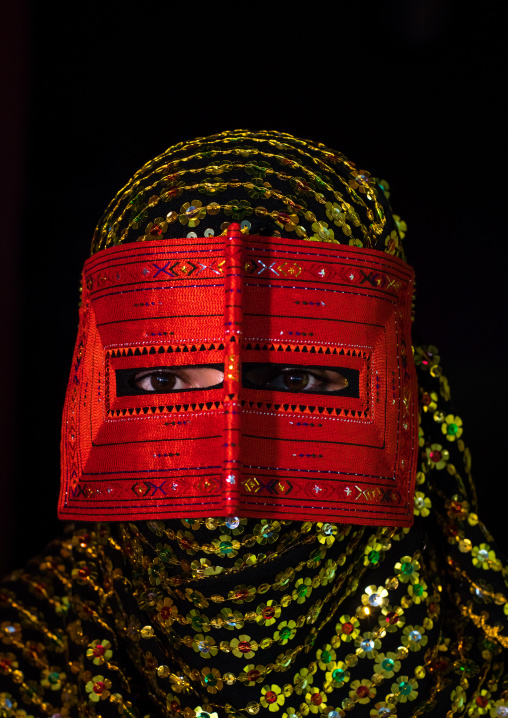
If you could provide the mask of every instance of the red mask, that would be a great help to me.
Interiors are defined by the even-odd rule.
[[[83,520],[140,520],[231,515],[306,520],[331,520],[344,523],[411,526],[417,451],[416,382],[409,329],[414,271],[401,260],[377,250],[282,238],[243,235],[234,223],[225,236],[132,243],[99,251],[85,263],[80,324],[64,411],[62,442],[62,475],[59,509],[60,518]]]

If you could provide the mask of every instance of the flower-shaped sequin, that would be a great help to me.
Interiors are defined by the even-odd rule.
[[[390,234],[386,236],[385,241],[385,250],[388,254],[392,254],[392,255],[396,254],[399,249],[399,238],[398,234],[396,230],[392,230]]]
[[[387,547],[376,540],[376,537],[374,537],[366,544],[364,551],[364,565],[371,567],[378,566],[384,558],[383,554]]]
[[[441,426],[441,431],[445,436],[448,441],[454,441],[458,439],[462,436],[463,430],[462,426],[463,424],[462,420],[460,417],[449,414],[445,418]]]
[[[158,558],[164,563],[178,565],[179,563],[178,559],[176,558],[170,545],[166,544],[158,543],[156,545],[156,550]]]
[[[381,189],[386,199],[390,199],[390,185],[387,180],[383,179],[375,178],[376,185]]]
[[[198,226],[200,222],[206,215],[206,208],[202,206],[202,202],[193,198],[192,202],[187,202],[182,205],[178,219],[181,224],[190,228]]]
[[[41,679],[40,681],[41,685],[53,691],[61,690],[62,685],[66,678],[66,674],[58,671],[58,668],[54,667],[49,667],[51,668],[45,669],[41,672]]]
[[[228,599],[238,604],[243,604],[244,602],[248,602],[252,601],[255,597],[256,593],[256,588],[253,586],[247,586],[243,584],[236,587],[228,593]]]
[[[331,685],[334,687],[340,687],[350,680],[350,673],[347,664],[341,661],[338,661],[332,670],[326,672],[325,676],[326,686]]]
[[[166,572],[164,563],[156,556],[151,563],[148,568],[148,573],[150,584],[153,586],[159,586],[163,582],[166,577]]]
[[[458,495],[455,495],[446,500],[445,504],[449,517],[454,523],[456,520],[463,521],[467,518],[470,512],[470,506],[469,502]]]
[[[370,680],[366,679],[352,681],[350,685],[349,697],[353,700],[361,704],[365,704],[375,697],[376,693],[376,689]]]
[[[500,699],[494,702],[490,710],[490,718],[508,718],[508,699]]]
[[[258,161],[254,162],[250,162],[246,163],[244,168],[246,173],[253,176],[257,178],[264,178],[266,174],[270,174],[273,173],[273,169],[269,163],[265,161]]]
[[[400,676],[395,683],[392,684],[391,691],[396,695],[399,702],[403,703],[414,700],[418,694],[417,690],[418,686],[418,683],[416,679],[410,679],[406,676]]]
[[[145,240],[150,240],[163,239],[168,226],[167,222],[164,217],[159,217],[147,224],[145,231],[143,239]]]
[[[408,583],[406,582],[416,583],[419,578],[419,573],[420,565],[418,561],[409,556],[403,556],[400,561],[395,564],[394,568],[395,574],[401,583]]]
[[[183,550],[189,555],[193,556],[196,553],[197,543],[194,538],[194,535],[189,531],[178,531],[176,534],[176,538],[178,542],[179,547]]]
[[[158,661],[150,651],[143,653],[142,658],[144,666],[146,672],[150,674],[154,674],[157,670],[158,666]]]
[[[218,178],[209,178],[211,179],[202,180],[199,184],[197,188],[198,192],[206,194],[210,196],[214,196],[218,194],[222,193],[226,191],[228,187],[227,183],[222,180]]]
[[[223,164],[214,164],[206,166],[206,173],[214,175],[221,175],[231,171],[233,167],[232,163],[226,162],[221,163]]]
[[[317,690],[317,688],[313,687],[305,693],[305,702],[309,707],[309,711],[314,714],[326,712],[327,705],[327,701],[328,695],[323,691]]]
[[[294,231],[298,225],[299,219],[297,214],[293,213],[275,211],[271,213],[271,217],[280,228],[288,232],[290,231]]]
[[[292,598],[299,604],[303,604],[310,596],[312,592],[312,579],[308,577],[297,579],[294,589],[292,593]]]
[[[251,687],[258,683],[262,682],[266,673],[265,666],[260,665],[249,664],[243,668],[242,673],[242,677],[244,673],[245,676],[244,684]]]
[[[275,684],[267,685],[262,687],[261,692],[260,702],[262,706],[272,712],[278,711],[285,701],[285,697],[279,686]]]
[[[375,704],[374,708],[370,712],[370,718],[396,718],[397,715],[395,706],[384,701],[382,701]]]
[[[156,604],[157,616],[159,622],[162,627],[167,628],[172,625],[178,613],[177,607],[173,603],[172,599],[169,597],[165,597],[164,599]]]
[[[280,572],[276,575],[274,585],[273,583],[273,588],[277,590],[282,590],[286,589],[289,585],[295,578],[295,571],[293,567],[289,567]]]
[[[360,630],[360,626],[359,621],[356,617],[352,617],[348,615],[342,615],[335,627],[336,632],[337,634],[343,642],[350,642],[358,637]]]
[[[407,231],[407,225],[405,221],[401,219],[399,215],[393,215],[393,218],[395,222],[399,235],[401,239],[404,239],[405,235]]]
[[[22,631],[20,623],[9,621],[5,621],[0,624],[0,636],[3,643],[7,644],[20,641],[22,636]]]
[[[423,345],[415,347],[414,360],[416,366],[421,366],[421,368],[429,372],[432,376],[436,377],[441,375],[440,361],[440,357],[438,353],[438,349],[434,345],[425,346]]]
[[[408,587],[408,593],[411,597],[414,604],[418,604],[425,600],[428,595],[427,586],[426,582],[422,579],[420,579],[419,582],[412,584]]]
[[[229,200],[228,204],[224,206],[224,211],[226,215],[231,217],[233,220],[240,221],[245,219],[253,214],[254,210],[251,205],[247,200]]]
[[[323,648],[317,651],[316,656],[318,663],[319,668],[324,671],[329,670],[331,665],[335,663],[336,657],[336,652],[330,644],[326,644]]]
[[[281,609],[275,601],[270,600],[265,604],[260,604],[256,609],[256,622],[261,625],[268,626],[273,625],[280,616],[281,614]]]
[[[386,605],[388,601],[388,591],[382,586],[371,585],[366,588],[364,593],[361,598],[362,604],[370,609],[380,608]]]
[[[263,519],[260,524],[256,524],[253,530],[254,535],[258,544],[263,545],[276,542],[278,540],[281,527],[280,521]]]
[[[422,406],[424,412],[428,412],[433,413],[436,411],[438,404],[438,394],[435,392],[430,392],[422,391],[420,402]]]
[[[332,243],[340,243],[335,238],[333,229],[328,227],[328,223],[320,221],[317,221],[312,224],[313,235],[308,240],[327,242]]]
[[[196,607],[200,608],[204,608],[208,607],[209,603],[203,594],[199,591],[195,589],[191,588],[185,588],[185,595],[186,599],[191,601]]]
[[[316,522],[316,534],[319,542],[323,544],[327,547],[332,546],[336,539],[338,528],[336,524],[328,522]]]
[[[414,499],[414,511],[415,515],[425,517],[430,514],[430,509],[432,505],[431,499],[425,496],[424,492],[416,491]]]
[[[370,632],[366,632],[355,640],[355,645],[357,649],[356,653],[359,658],[374,658],[377,656],[377,652],[381,646],[381,641]]]
[[[224,519],[224,523],[225,527],[229,530],[232,535],[236,536],[241,535],[244,531],[247,523],[247,519],[233,516],[229,516]]]
[[[110,641],[105,639],[103,640],[93,640],[88,646],[86,654],[87,658],[91,660],[94,665],[101,665],[110,660],[113,654]]]
[[[250,198],[256,200],[260,198],[265,200],[270,198],[272,186],[269,182],[265,181],[260,177],[255,177],[248,183],[246,183],[245,188]]]
[[[293,679],[293,683],[295,687],[295,692],[300,696],[313,682],[313,674],[307,668],[303,668],[297,673],[295,675]]]
[[[89,698],[93,703],[108,698],[110,694],[111,682],[110,680],[101,675],[96,675],[86,683],[85,688]]]
[[[236,556],[241,545],[239,541],[235,539],[233,541],[231,535],[222,535],[217,539],[212,540],[212,544],[218,557],[223,558],[232,558]]]
[[[205,667],[201,671],[201,684],[205,687],[208,692],[214,694],[223,689],[223,682],[219,670],[215,668]]]
[[[428,638],[424,630],[421,626],[416,626],[408,625],[403,628],[402,644],[414,652],[421,650],[423,646],[427,646]]]
[[[164,202],[168,202],[172,200],[176,199],[181,196],[185,184],[182,180],[178,181],[174,175],[166,178],[164,183],[167,187],[161,193],[160,197]]]
[[[349,173],[349,184],[353,189],[357,189],[363,193],[367,192],[368,190],[373,191],[376,184],[375,178],[371,177],[370,173],[364,170],[356,170],[356,169]]]
[[[98,575],[98,571],[96,565],[92,563],[88,563],[84,561],[79,561],[76,565],[71,572],[71,577],[80,585],[84,585],[89,582],[93,583],[97,579]]]
[[[333,221],[335,225],[339,227],[343,227],[346,222],[346,214],[340,205],[336,203],[326,202],[325,207],[326,215],[329,220]]]
[[[482,689],[477,691],[474,697],[474,709],[470,713],[470,715],[483,715],[490,711],[491,703],[491,693],[486,689]]]
[[[321,586],[326,586],[335,579],[337,571],[337,565],[332,559],[328,559],[325,564],[320,570],[318,575],[319,577],[319,581]]]
[[[243,615],[238,611],[234,611],[230,608],[222,608],[221,611],[220,618],[224,621],[220,626],[229,630],[240,629],[244,627],[244,622]]]
[[[273,637],[280,645],[284,645],[294,638],[297,629],[296,627],[296,623],[293,619],[289,621],[282,621],[278,626],[275,632]]]
[[[197,652],[204,658],[208,658],[217,654],[218,649],[215,643],[215,638],[208,636],[206,637],[202,634],[195,634],[192,644],[192,648]]]
[[[315,186],[310,182],[303,178],[299,177],[293,177],[295,178],[290,178],[289,182],[292,187],[297,194],[310,197],[314,194],[315,190]]]
[[[231,640],[230,645],[233,655],[239,658],[244,658],[248,660],[254,657],[255,653],[259,647],[256,641],[249,636],[244,634]]]
[[[378,624],[388,632],[395,632],[405,625],[406,620],[403,614],[403,609],[399,607],[394,609],[390,606],[388,606],[383,609],[383,615],[379,617]]]
[[[394,674],[400,670],[401,663],[396,654],[392,652],[385,653],[379,653],[376,658],[376,663],[374,667],[374,672],[386,678],[392,678]]]
[[[478,546],[474,546],[471,552],[472,560],[474,566],[486,570],[490,568],[497,568],[496,563],[496,556],[495,551],[491,549],[487,543],[482,543]]]
[[[449,459],[449,454],[448,450],[444,449],[441,444],[434,443],[429,447],[427,447],[426,451],[430,467],[435,469],[442,470],[446,466]]]

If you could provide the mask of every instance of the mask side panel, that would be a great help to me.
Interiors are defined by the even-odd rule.
[[[413,440],[417,427],[415,400],[416,385],[410,345],[410,310],[412,291],[412,272],[406,265],[380,253],[349,248],[338,252],[336,248],[320,246],[318,252],[294,241],[281,240],[277,248],[252,240],[246,259],[244,327],[244,362],[266,364],[274,368],[264,388],[242,387],[242,456],[244,471],[241,515],[271,515],[283,518],[300,514],[310,519],[330,518],[341,522],[406,525],[412,522],[412,491],[416,455]],[[297,370],[297,377],[303,374],[309,386],[297,392],[281,385],[283,374],[274,374],[285,365]]]

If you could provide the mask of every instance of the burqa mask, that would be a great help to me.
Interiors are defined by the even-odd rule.
[[[140,170],[113,201],[97,229],[93,255],[84,265],[80,325],[64,412],[62,443],[62,481],[59,506],[60,517],[87,520],[138,520],[230,515],[337,521],[344,523],[409,526],[412,521],[417,432],[416,385],[410,336],[413,272],[400,256],[398,231],[381,187],[338,153],[281,134],[235,132],[176,146]]]

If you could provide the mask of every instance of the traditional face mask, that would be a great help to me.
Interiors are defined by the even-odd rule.
[[[230,515],[337,521],[344,523],[409,526],[412,520],[417,424],[415,376],[409,326],[414,273],[405,262],[379,250],[242,234],[238,224],[231,224],[225,236],[150,241],[102,249],[85,263],[80,325],[64,412],[59,517],[87,520],[138,520]]]

